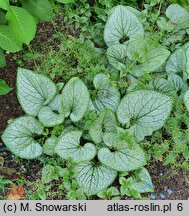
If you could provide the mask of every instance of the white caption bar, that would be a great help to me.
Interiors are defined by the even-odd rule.
[[[78,201],[67,201],[63,200],[57,201],[53,200],[49,201],[10,201],[2,200],[0,203],[0,216],[8,215],[23,216],[36,216],[40,215],[51,216],[67,216],[71,215],[84,216],[89,216],[93,215],[98,216],[111,216],[113,215],[120,216],[124,215],[135,216],[135,215],[140,216],[146,215],[152,216],[152,215],[156,216],[160,215],[171,216],[189,215],[189,201],[171,201],[167,200],[161,201],[132,201],[128,200],[122,201],[102,201],[98,200]]]

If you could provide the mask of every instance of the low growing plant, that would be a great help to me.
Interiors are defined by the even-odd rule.
[[[27,159],[36,159],[46,154],[50,157],[55,155],[67,161],[73,161],[73,177],[79,187],[87,196],[96,195],[103,198],[119,197],[119,195],[133,196],[141,199],[140,193],[153,192],[153,186],[150,175],[145,167],[148,161],[148,155],[142,147],[147,140],[151,139],[157,142],[157,137],[163,137],[160,129],[164,130],[165,134],[170,136],[182,153],[187,149],[187,138],[183,136],[183,142],[179,143],[176,128],[180,123],[180,113],[185,113],[189,110],[188,71],[188,43],[178,47],[171,53],[169,48],[153,39],[146,31],[143,25],[140,12],[130,7],[124,6],[116,6],[111,12],[105,27],[104,36],[105,43],[108,47],[107,54],[109,62],[110,76],[100,73],[94,77],[93,86],[86,84],[78,77],[71,78],[64,86],[60,83],[56,84],[47,77],[25,69],[19,69],[17,75],[17,97],[26,115],[16,119],[7,127],[2,136],[3,141],[10,151],[19,157]],[[175,11],[184,9],[175,4],[169,6],[166,13],[167,17],[167,23],[171,21],[174,31],[188,28],[188,15],[179,22],[173,22],[173,16],[181,16]],[[55,180],[60,177],[57,171],[59,166],[50,166],[43,168],[43,178],[45,182],[44,173],[52,172]],[[126,89],[120,92],[114,81],[109,78],[116,74],[118,83],[122,80],[128,84]],[[114,187],[105,192],[106,188],[116,182],[118,176],[121,187],[118,191]],[[47,182],[53,180],[47,178]],[[186,147],[181,149],[180,145]],[[183,105],[178,107],[177,104]],[[175,123],[174,119],[178,119]]]

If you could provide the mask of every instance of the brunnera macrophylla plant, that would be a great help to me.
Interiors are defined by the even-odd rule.
[[[121,98],[118,90],[112,86],[108,76],[104,74],[98,74],[94,79],[94,88],[93,97],[90,97],[90,93],[87,87],[78,77],[74,77],[66,83],[62,89],[47,77],[25,69],[18,69],[17,78],[17,97],[26,115],[16,119],[7,127],[2,136],[3,142],[11,152],[21,158],[30,159],[34,159],[38,158],[44,154],[51,155],[56,155],[66,160],[72,160],[74,163],[75,178],[80,186],[87,195],[93,195],[106,188],[111,185],[120,173],[128,172],[132,172],[131,177],[132,180],[131,189],[136,189],[141,193],[154,191],[150,176],[145,166],[147,162],[145,154],[139,143],[147,136],[152,135],[153,131],[160,129],[163,125],[171,111],[172,105],[172,99],[168,96],[152,90],[140,90],[127,94]],[[47,137],[45,133],[45,128],[52,129],[58,125],[64,126],[59,136]],[[95,116],[91,121],[89,115]],[[41,143],[45,138],[45,142]]]

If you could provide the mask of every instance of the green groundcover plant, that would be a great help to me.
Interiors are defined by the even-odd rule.
[[[128,83],[128,88],[121,92],[111,80],[109,75],[100,73],[95,76],[93,82],[93,87],[89,88],[79,77],[73,77],[66,84],[60,83],[56,84],[47,77],[25,69],[18,69],[17,78],[17,96],[20,104],[26,115],[12,121],[2,135],[2,140],[11,152],[22,159],[36,159],[46,154],[51,157],[55,155],[67,161],[71,160],[74,164],[74,177],[84,193],[89,196],[97,194],[101,197],[108,197],[109,192],[118,195],[116,190],[105,193],[104,190],[116,181],[117,176],[122,187],[122,194],[128,194],[128,190],[140,193],[153,192],[153,186],[150,175],[145,167],[148,161],[148,155],[142,147],[146,137],[153,137],[154,133],[164,127],[168,129],[173,126],[166,123],[167,119],[174,116],[178,109],[177,102],[189,110],[189,93],[187,85],[188,75],[188,61],[189,47],[188,43],[178,47],[171,53],[167,46],[154,40],[146,30],[143,25],[141,12],[127,6],[117,6],[111,10],[104,32],[104,39],[108,49],[106,54],[110,64],[109,69],[117,74]],[[167,19],[162,21],[170,27],[172,32],[178,32],[184,29],[187,35],[189,12],[177,4],[168,6],[166,13]],[[63,127],[55,136],[51,131],[59,125]],[[160,19],[159,25],[162,26]]]

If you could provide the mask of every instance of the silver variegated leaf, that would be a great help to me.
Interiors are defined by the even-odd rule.
[[[82,134],[82,132],[80,131],[70,131],[72,132],[68,132],[61,136],[55,148],[55,152],[61,157],[65,159],[69,159],[70,158],[75,162],[88,161],[92,160],[95,156],[97,151],[95,145],[91,143],[86,143],[83,147],[80,143],[80,141]]]
[[[84,115],[88,108],[90,99],[88,90],[86,86],[79,78],[75,77],[74,77],[64,86],[62,94],[63,96],[63,108],[62,108],[64,116],[66,117],[70,116],[71,120],[74,122],[76,122],[82,119]]]
[[[44,142],[46,143],[42,146],[43,148],[43,153],[44,153],[48,155],[52,155],[56,152],[54,150],[58,140],[58,138],[56,137],[53,138],[51,137],[49,138]]]
[[[2,139],[4,143],[10,150],[13,153],[19,157],[26,159],[31,159],[38,158],[42,153],[42,148],[39,143],[35,141],[34,137],[42,134],[43,132],[43,126],[33,117],[29,116],[25,116],[14,120],[11,124],[7,127],[2,136]]]
[[[166,61],[170,54],[170,52],[165,48],[159,44],[149,39],[139,39],[128,43],[127,51],[127,55],[130,60],[131,60],[138,65],[134,64],[133,63],[133,67],[131,67],[129,72],[133,74],[138,77],[143,75],[146,73],[150,73],[155,71],[159,69]]]
[[[89,131],[89,134],[94,142],[97,144],[101,142],[103,138],[104,133],[109,132],[116,132],[117,122],[114,113],[107,109],[106,109],[102,111],[99,116],[94,122]]]
[[[181,6],[177,4],[172,4],[167,8],[166,12],[166,16],[168,17],[171,22],[171,23],[175,24],[175,28],[176,30],[185,29],[189,28],[189,13],[186,9]]]
[[[107,55],[109,62],[115,69],[120,70],[123,68],[126,68],[127,62],[127,46],[122,44],[117,44],[110,46],[107,51]]]
[[[125,140],[121,140],[116,133],[108,133],[104,135],[103,139],[105,143],[110,148],[101,148],[98,152],[98,157],[101,162],[106,165],[113,169],[121,172],[128,171],[136,170],[137,169],[144,166],[146,164],[146,160],[145,155],[143,151],[139,146],[140,145],[134,144],[131,148]],[[112,149],[113,151],[110,150]]]
[[[98,112],[99,112],[107,108],[114,112],[117,110],[118,105],[120,101],[120,94],[117,89],[111,86],[109,79],[105,74],[101,74],[100,72],[94,79],[94,85],[97,91],[95,98],[93,101],[93,105]]]
[[[100,191],[106,188],[112,184],[117,176],[117,172],[116,171],[109,168],[108,167],[101,164],[96,165],[91,162],[85,162],[78,164],[75,168],[76,175],[76,179],[80,186],[88,196],[97,194]]]
[[[124,97],[121,102],[118,108],[117,115],[119,122],[123,124],[127,124],[134,133],[136,138],[139,142],[143,140],[145,136],[149,136],[150,135],[156,130],[160,129],[164,124],[171,111],[172,107],[172,101],[170,97],[154,91],[146,90],[141,90],[129,94]]]
[[[62,124],[64,121],[64,116],[62,114],[58,114],[53,111],[50,107],[46,106],[45,106],[41,108],[38,115],[39,120],[42,122],[45,127],[53,127],[57,125]]]
[[[141,168],[143,169],[138,170],[134,175],[129,178],[130,182],[131,182],[131,186],[128,187],[131,189],[133,189],[139,192],[140,193],[146,193],[153,192],[154,190],[153,185],[150,174],[149,173],[147,169],[145,168]]]
[[[26,113],[33,116],[37,116],[41,107],[46,105],[52,100],[56,93],[57,89],[55,84],[47,77],[41,74],[37,74],[29,70],[19,68],[17,74],[17,96],[21,106]]]
[[[126,8],[126,7],[119,5],[114,9],[107,22],[105,27],[104,34],[104,39],[108,47],[114,44],[118,44],[121,39],[128,38],[132,40],[135,39],[142,37],[143,37],[144,33],[144,30],[142,24],[139,20],[136,15]]]

